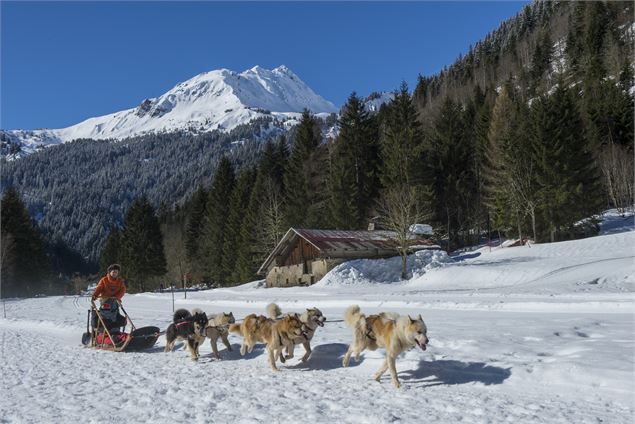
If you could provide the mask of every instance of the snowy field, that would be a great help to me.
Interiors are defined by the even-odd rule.
[[[85,328],[88,297],[56,297],[7,301],[7,320],[0,319],[0,423],[118,422],[319,423],[456,422],[633,423],[635,406],[634,329],[635,308],[635,234],[630,220],[616,216],[604,228],[605,235],[577,241],[497,249],[483,248],[451,258],[440,252],[423,252],[410,259],[414,277],[398,283],[398,260],[353,261],[337,268],[312,288],[264,289],[257,282],[234,288],[177,294],[176,307],[199,307],[209,313],[232,311],[238,319],[252,312],[263,313],[268,302],[276,301],[284,311],[300,311],[306,307],[319,307],[329,320],[313,339],[314,353],[307,364],[297,363],[304,349],[297,347],[295,358],[272,373],[261,345],[245,358],[238,353],[239,336],[230,336],[234,349],[230,353],[219,343],[222,360],[212,358],[208,340],[204,345],[200,362],[193,362],[183,348],[165,354],[163,336],[154,348],[142,353],[113,353],[84,348],[78,343]],[[417,348],[406,352],[396,362],[403,388],[395,390],[386,374],[380,384],[371,379],[383,359],[383,351],[366,352],[360,362],[343,369],[340,362],[352,335],[342,321],[343,311],[351,304],[359,304],[363,312],[393,311],[415,315],[421,312],[427,324],[430,343],[426,352]],[[166,329],[172,314],[171,294],[127,294],[123,303],[138,326],[153,325]]]

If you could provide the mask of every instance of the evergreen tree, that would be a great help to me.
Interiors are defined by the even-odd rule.
[[[190,266],[189,267],[194,274],[200,274],[202,266],[201,248],[200,250],[205,217],[206,219],[208,192],[201,186],[194,194],[192,198],[189,215],[187,221],[185,232],[185,242],[186,258]]]
[[[532,59],[531,69],[530,73],[531,79],[530,93],[536,93],[537,89],[541,82],[543,75],[549,70],[553,53],[553,43],[549,34],[549,31],[544,30],[540,35],[536,45]]]
[[[100,266],[99,271],[102,275],[106,273],[109,265],[121,262],[122,254],[121,232],[117,226],[113,226],[109,234],[100,256],[99,264]]]
[[[486,102],[485,96],[478,86],[475,92],[474,103],[477,110],[474,120],[474,148],[472,165],[475,182],[475,203],[476,242],[478,245],[480,235],[482,230],[481,225],[485,220],[487,212],[485,205],[485,196],[484,192],[485,184],[485,179],[483,173],[486,161],[485,155],[488,143],[488,135],[491,116],[491,111],[490,107]]]
[[[284,175],[289,155],[286,139],[284,136],[280,136],[277,142],[274,143],[271,139],[268,139],[263,150],[263,154],[259,164],[260,169],[268,178],[272,180],[278,189],[282,192],[284,191]]]
[[[237,259],[239,252],[239,246],[241,242],[241,231],[245,218],[245,213],[248,206],[256,174],[255,170],[245,170],[240,173],[236,183],[236,186],[231,195],[229,202],[229,213],[224,231],[223,249],[222,258],[222,269],[223,275],[227,281],[235,283],[233,276]]]
[[[448,235],[449,248],[455,248],[462,243],[459,238],[461,230],[468,213],[468,202],[465,197],[473,194],[472,186],[474,179],[471,173],[472,169],[470,153],[470,144],[464,115],[459,105],[450,100],[446,99],[434,124],[430,149],[430,162],[433,174],[432,189],[436,203],[436,209],[435,214],[438,221],[443,223]]]
[[[540,234],[544,237],[548,236],[550,241],[555,241],[557,236],[561,236],[566,232],[572,231],[573,223],[598,211],[601,198],[599,186],[600,182],[598,170],[590,150],[588,141],[584,136],[582,123],[574,97],[570,90],[558,84],[552,96],[539,98],[532,106],[532,153],[535,159],[539,204],[539,212],[545,224]]]
[[[424,180],[423,153],[423,134],[421,126],[417,118],[417,114],[408,91],[407,83],[402,82],[399,90],[395,93],[395,97],[388,107],[385,115],[381,137],[381,156],[383,164],[381,174],[381,182],[383,187],[387,188],[404,183],[408,186],[414,186],[422,184]]]
[[[376,196],[378,183],[378,148],[372,120],[364,108],[364,103],[353,92],[342,110],[341,116],[339,121],[340,129],[331,157],[331,163],[329,180],[331,224],[337,228],[344,229],[357,229],[364,228],[367,210]]]
[[[319,152],[320,132],[313,116],[305,109],[297,128],[293,147],[284,177],[285,197],[285,213],[287,222],[293,227],[319,225],[324,219],[324,185],[323,177],[324,161],[323,152]]]
[[[501,91],[493,109],[488,141],[484,171],[486,187],[486,203],[493,218],[496,229],[511,232],[512,228],[516,230],[518,239],[523,239],[525,221],[528,215],[531,219],[534,240],[536,236],[536,210],[537,206],[535,170],[536,166],[532,155],[529,136],[530,123],[527,119],[529,112],[524,102],[508,83]]]
[[[14,187],[9,187],[5,192],[0,205],[1,225],[0,256],[1,261],[0,268],[2,275],[2,297],[15,296],[31,296],[40,292],[45,289],[50,270],[50,265],[44,251],[44,242],[38,231],[34,226],[28,212],[17,191]]]
[[[245,282],[252,281],[256,276],[256,271],[268,253],[268,246],[264,246],[260,239],[260,230],[261,212],[265,194],[265,187],[264,183],[266,178],[261,167],[258,173],[251,192],[249,201],[239,233],[240,240],[238,244],[236,264],[231,277],[232,281],[241,282]]]
[[[121,234],[121,249],[120,256],[123,274],[128,287],[133,291],[143,291],[147,289],[146,284],[154,277],[163,276],[167,272],[162,233],[161,232],[159,222],[154,209],[146,197],[142,196],[134,201],[127,213],[124,220],[124,224]]]
[[[202,233],[203,237],[201,248],[205,273],[213,283],[220,284],[225,284],[227,277],[223,269],[223,245],[225,238],[226,225],[230,211],[230,198],[235,185],[235,176],[233,167],[230,161],[227,157],[223,157],[219,162],[215,173],[213,182],[209,191],[209,195],[207,203],[207,211]]]

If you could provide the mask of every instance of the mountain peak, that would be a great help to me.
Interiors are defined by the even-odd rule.
[[[240,73],[223,68],[202,73],[175,85],[172,89],[158,97],[145,99],[134,108],[86,120],[73,126],[63,129],[3,132],[13,142],[22,144],[26,153],[40,146],[60,143],[80,138],[107,139],[120,139],[155,132],[189,130],[196,132],[216,130],[227,131],[265,115],[273,116],[281,120],[294,118],[306,108],[315,113],[333,113],[338,111],[334,105],[317,94],[286,66],[282,65],[270,70],[257,65]]]

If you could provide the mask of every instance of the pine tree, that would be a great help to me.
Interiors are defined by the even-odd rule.
[[[550,36],[548,30],[543,30],[540,35],[535,48],[532,60],[530,75],[531,81],[530,93],[536,93],[538,87],[545,72],[549,70],[552,56],[553,54],[553,44]]]
[[[100,274],[104,275],[107,271],[109,265],[121,262],[122,252],[121,232],[117,226],[112,226],[101,253],[99,262],[100,268]]]
[[[444,102],[437,118],[435,119],[429,155],[433,175],[432,184],[432,189],[436,203],[436,209],[435,213],[438,221],[443,223],[448,233],[450,248],[454,248],[461,244],[459,238],[467,213],[467,203],[464,197],[470,193],[470,187],[474,179],[471,174],[470,154],[469,149],[470,145],[467,140],[465,117],[461,110],[460,106],[448,98]]]
[[[277,142],[275,142],[270,139],[266,141],[265,145],[259,165],[259,167],[266,176],[273,181],[276,186],[280,191],[284,191],[284,175],[289,155],[285,136],[280,136]]]
[[[50,265],[44,251],[44,243],[42,237],[31,221],[28,211],[15,188],[9,187],[5,192],[0,205],[1,224],[0,271],[2,275],[2,297],[15,296],[30,296],[36,294],[45,288],[50,270]]]
[[[186,238],[185,242],[187,259],[192,263],[199,259],[199,254],[201,233],[204,219],[206,215],[206,206],[208,194],[205,189],[201,186],[193,195],[191,203],[191,208],[187,222],[186,229]]]
[[[268,246],[263,246],[260,239],[260,225],[262,205],[264,200],[265,192],[264,182],[266,178],[262,169],[260,169],[257,176],[252,189],[242,225],[240,229],[236,263],[234,271],[231,276],[232,281],[241,282],[245,282],[252,281],[256,276],[256,272],[261,262],[268,253]]]
[[[212,282],[218,284],[225,284],[227,277],[223,269],[223,244],[225,237],[226,225],[230,210],[229,206],[231,195],[235,185],[235,176],[233,166],[227,157],[223,157],[218,164],[210,190],[207,205],[207,211],[202,232],[203,236],[203,240],[201,246],[201,253],[203,257],[203,263],[205,272]]]
[[[388,107],[385,116],[381,137],[381,156],[383,164],[381,174],[381,182],[383,187],[387,188],[404,183],[408,186],[414,186],[422,184],[424,179],[423,156],[423,135],[421,126],[417,118],[417,114],[408,91],[407,83],[403,82],[399,90],[395,93],[395,97]]]
[[[513,141],[514,136],[512,122],[508,112],[514,109],[508,86],[508,85],[502,87],[493,108],[485,151],[483,172],[484,180],[484,201],[488,208],[494,224],[495,228],[505,230],[510,227],[509,210],[511,202],[511,196],[508,183],[509,175],[508,161],[509,155],[509,146]]]
[[[300,122],[297,127],[295,140],[284,177],[286,219],[289,225],[297,227],[306,225],[311,226],[319,222],[319,216],[322,211],[321,196],[324,189],[323,183],[320,179],[320,172],[322,172],[322,159],[319,154],[318,147],[320,140],[319,129],[313,117],[308,110],[304,110]]]
[[[573,94],[559,83],[551,96],[538,99],[532,106],[532,152],[536,166],[536,175],[538,187],[539,211],[545,226],[540,233],[553,241],[571,231],[574,222],[597,212],[601,200],[599,188],[599,174],[587,140],[584,135],[582,123]]]
[[[167,272],[162,233],[161,232],[159,222],[154,209],[146,197],[142,196],[134,201],[127,213],[124,220],[124,224],[121,234],[121,258],[122,272],[128,287],[134,291],[146,291],[146,284],[154,277],[163,276]]]
[[[359,229],[364,227],[367,210],[376,196],[378,183],[378,148],[373,124],[361,100],[357,97],[356,93],[352,93],[342,110],[341,116],[339,121],[340,129],[331,157],[331,164],[329,180],[331,222],[336,228],[345,229]]]
[[[240,173],[229,201],[229,213],[225,227],[224,234],[222,260],[222,271],[226,282],[236,283],[231,276],[234,272],[241,240],[241,229],[245,220],[245,212],[250,200],[252,188],[255,180],[256,174],[255,170],[245,170]]]
[[[473,173],[475,180],[476,238],[476,244],[478,244],[481,231],[481,225],[484,221],[487,213],[485,205],[485,196],[484,192],[485,182],[483,171],[486,161],[485,156],[488,143],[488,135],[491,116],[491,111],[490,107],[485,100],[485,96],[478,87],[475,93],[474,103],[477,109],[476,115],[474,119],[474,146],[473,159],[472,163],[473,167]]]

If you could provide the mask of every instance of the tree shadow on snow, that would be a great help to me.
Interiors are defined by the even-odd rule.
[[[471,383],[481,383],[486,385],[501,384],[511,376],[511,368],[503,368],[490,365],[480,362],[465,362],[453,360],[445,360],[429,361],[421,360],[418,365],[418,369],[402,371],[398,373],[400,379],[414,383],[428,383],[424,386],[444,385],[453,385]],[[397,362],[397,368],[399,368],[398,360]]]
[[[474,263],[474,262],[461,263],[463,260],[458,260],[459,264],[456,266],[501,266],[512,265],[516,264],[521,263],[533,262],[539,259],[535,257],[516,257],[514,258],[508,258],[497,260],[491,260],[479,262]],[[464,260],[468,258],[463,257]],[[457,260],[456,258],[453,259]]]
[[[455,256],[451,256],[452,259],[457,262],[463,261],[468,259],[472,259],[480,256],[482,252],[474,252],[472,253],[466,253]]]
[[[312,347],[312,352],[307,362],[302,362],[300,360],[305,352],[303,346],[299,345],[295,347],[293,359],[288,360],[286,364],[293,363],[293,361],[300,361],[293,365],[287,367],[291,369],[306,370],[330,370],[338,368],[342,368],[342,359],[348,348],[348,344],[338,343],[331,343],[327,344],[323,344]],[[349,363],[349,367],[354,367],[359,365],[364,360],[362,355],[362,359],[358,362],[352,357]]]

